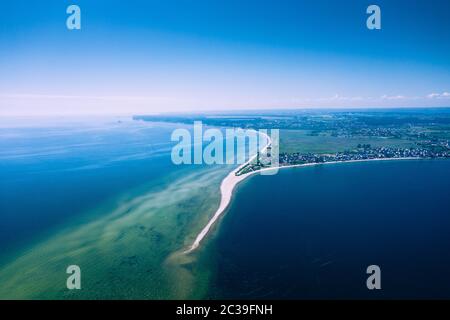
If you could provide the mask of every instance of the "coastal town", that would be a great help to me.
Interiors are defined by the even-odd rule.
[[[411,148],[378,147],[372,148],[370,144],[359,144],[355,150],[340,152],[329,154],[321,154],[305,153],[307,154],[295,153],[290,154],[285,153],[280,154],[278,166],[282,167],[311,164],[319,164],[355,161],[391,159],[427,159],[450,158],[450,147],[448,139],[439,141],[430,141],[429,144],[423,144],[421,147]],[[271,149],[269,147],[266,154],[258,153],[254,162],[248,164],[236,172],[237,177],[251,172],[255,172],[265,168],[269,168],[272,164],[260,160],[270,154]]]

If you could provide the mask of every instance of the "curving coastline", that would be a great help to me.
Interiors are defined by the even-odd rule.
[[[228,174],[221,183],[221,199],[219,207],[213,216],[197,236],[195,240],[189,248],[189,249],[183,252],[187,254],[196,250],[199,246],[201,242],[206,236],[219,217],[224,213],[231,201],[234,189],[238,183],[244,180],[254,174],[259,172],[284,169],[287,168],[293,168],[314,166],[331,164],[364,162],[377,161],[409,160],[417,160],[421,158],[381,158],[357,160],[327,162],[323,163],[312,163],[274,167],[266,168],[256,171],[250,172],[236,177],[237,172],[250,162],[256,158],[256,155],[249,160]],[[264,152],[272,143],[270,137],[265,134],[259,133],[265,135],[268,140],[268,144],[259,151]]]
[[[233,191],[236,185],[251,175],[259,171],[250,172],[242,175],[236,176],[237,171],[238,172],[249,163],[256,159],[257,153],[246,162],[235,169],[227,175],[221,183],[220,192],[221,190],[221,199],[219,207],[214,214],[207,224],[200,232],[191,246],[183,253],[189,253],[193,251],[198,248],[201,242],[209,232],[211,228],[218,219],[222,213],[226,210],[231,201]],[[267,139],[267,143],[264,147],[259,150],[259,152],[264,152],[272,143],[272,139],[266,134],[261,132],[257,132],[263,136]]]

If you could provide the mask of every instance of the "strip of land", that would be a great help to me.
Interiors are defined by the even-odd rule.
[[[260,171],[251,172],[241,175],[237,175],[238,172],[248,164],[255,160],[257,156],[257,154],[252,157],[245,163],[240,166],[228,174],[224,179],[221,184],[220,190],[221,192],[221,199],[219,207],[207,224],[201,231],[197,236],[195,240],[188,250],[185,251],[185,253],[189,253],[193,251],[198,248],[201,242],[209,232],[211,228],[227,208],[231,201],[232,196],[234,188],[237,184],[245,179],[249,176]],[[272,143],[271,138],[266,134],[261,132],[257,132],[262,136],[267,139],[267,143],[259,152],[264,153]]]

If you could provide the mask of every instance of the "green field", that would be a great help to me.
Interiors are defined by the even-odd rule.
[[[322,133],[317,136],[311,135],[311,132],[306,130],[280,130],[280,153],[308,153],[321,154],[341,152],[348,150],[352,150],[356,148],[358,144],[369,144],[373,147],[379,147],[383,146],[409,148],[415,146],[414,142],[409,140],[378,137],[366,137],[362,136],[346,137],[335,137],[327,133]]]

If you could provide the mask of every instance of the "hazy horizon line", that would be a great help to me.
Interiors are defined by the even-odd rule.
[[[450,105],[448,106],[387,106],[369,107],[365,106],[351,107],[305,107],[259,108],[237,109],[226,109],[210,110],[210,109],[190,111],[176,111],[176,110],[160,112],[146,112],[100,113],[63,113],[41,114],[12,114],[2,115],[3,118],[41,118],[68,117],[72,118],[81,117],[122,117],[127,116],[131,117],[138,116],[179,115],[200,115],[204,114],[221,115],[235,115],[259,112],[269,112],[273,113],[280,112],[311,111],[365,111],[388,110],[419,110],[423,109],[428,110],[436,109],[441,110],[446,109],[450,109]]]

